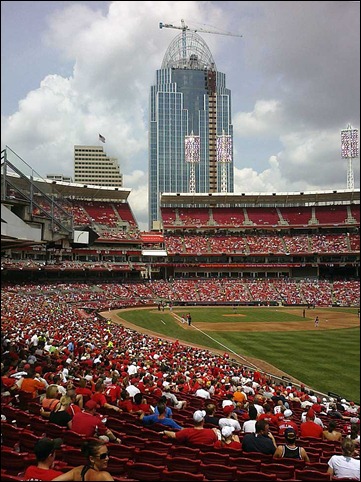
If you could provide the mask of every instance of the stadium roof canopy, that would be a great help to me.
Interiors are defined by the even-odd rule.
[[[120,202],[127,200],[130,193],[131,189],[122,188],[80,184],[81,183],[71,183],[63,181],[58,181],[47,179],[41,179],[34,178],[33,183],[43,192],[48,195],[53,195],[68,198],[79,198],[97,200],[112,200]],[[12,175],[11,176],[12,183],[19,189],[26,189],[27,185],[26,181],[20,177]]]
[[[236,193],[161,193],[161,207],[169,207],[179,205],[193,207],[209,207],[248,206],[260,207],[271,206],[297,206],[304,205],[311,206],[315,205],[350,204],[360,204],[360,189],[356,190],[338,190],[316,191],[292,192],[280,192],[264,193],[260,192]]]
[[[132,189],[91,185],[87,185],[76,183],[70,183],[59,181],[46,180],[50,190],[53,189],[65,197],[76,197],[98,199],[109,199],[119,201],[126,201]]]

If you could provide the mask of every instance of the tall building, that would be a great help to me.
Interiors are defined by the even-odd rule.
[[[170,44],[165,54],[161,68],[156,73],[156,84],[151,86],[150,99],[149,152],[149,227],[153,228],[153,222],[159,220],[159,202],[161,192],[176,193],[196,192],[200,193],[233,192],[234,188],[233,159],[233,127],[231,121],[231,92],[226,87],[226,77],[224,73],[218,72],[210,50],[204,40],[197,33],[183,31]],[[191,136],[197,137],[199,149],[195,163],[188,161],[185,151],[185,140]],[[220,136],[229,139],[228,146],[230,153],[226,162],[220,163],[219,142]]]
[[[115,158],[108,157],[104,151],[102,146],[82,146],[76,145],[74,148],[74,182],[78,183],[103,186],[122,187],[123,179],[117,159]]]

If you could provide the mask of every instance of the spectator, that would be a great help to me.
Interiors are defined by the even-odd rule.
[[[133,405],[129,392],[125,389],[123,389],[121,393],[119,404],[118,404],[120,409],[125,412],[131,413],[133,409]]]
[[[106,387],[105,394],[106,397],[108,402],[116,406],[120,398],[121,392],[121,387],[119,384],[119,378],[117,375],[113,375],[112,378],[111,383]]]
[[[50,414],[53,410],[57,409],[60,403],[60,401],[58,397],[58,389],[57,385],[53,384],[52,384],[47,387],[45,395],[46,396],[42,399],[41,404],[42,406],[40,412],[41,416],[46,417],[44,418],[49,418]]]
[[[206,414],[205,419],[205,423],[208,423],[214,425],[218,427],[220,418],[216,416],[215,417],[216,407],[214,403],[207,403],[207,404],[205,407]]]
[[[140,421],[141,419],[144,425],[151,425],[157,423],[164,425],[173,429],[180,430],[183,428],[176,423],[172,418],[167,418],[165,413],[166,411],[166,405],[163,403],[158,403],[157,406],[158,410],[158,414],[147,415],[143,412],[140,416]]]
[[[87,464],[75,467],[69,471],[53,479],[57,481],[79,481],[83,480],[100,481],[112,481],[114,480],[110,473],[106,471],[110,454],[104,441],[96,440],[91,440],[85,442],[82,446],[82,454],[87,458]]]
[[[258,416],[258,420],[263,420],[263,419],[269,422],[270,426],[278,426],[278,417],[275,415],[274,415],[270,404],[266,403],[264,406],[264,413]],[[243,430],[244,432],[244,428],[243,426]]]
[[[62,443],[62,439],[58,438],[55,439],[43,438],[37,441],[34,448],[34,452],[36,457],[37,465],[29,465],[25,471],[23,480],[36,480],[49,481],[62,474],[62,472],[57,470],[52,469],[55,459],[56,450],[61,448]]]
[[[203,410],[198,410],[193,413],[194,427],[192,428],[184,428],[177,432],[164,430],[163,434],[168,437],[174,439],[178,442],[188,445],[192,446],[193,445],[213,445],[221,436],[221,435],[218,429],[214,428],[209,429],[204,427],[204,420],[207,413]]]
[[[327,473],[331,475],[332,478],[348,478],[358,480],[360,480],[360,461],[354,458],[355,449],[355,445],[353,441],[346,437],[342,443],[342,455],[333,455],[328,462],[329,467]]]
[[[164,392],[161,394],[166,397],[171,403],[173,407],[177,409],[181,409],[186,407],[187,403],[186,401],[179,401],[176,396],[172,393],[170,391],[171,387],[169,382],[165,381],[163,383]]]
[[[75,390],[76,389],[72,388],[71,389],[67,389],[67,396],[70,398],[71,402],[67,410],[68,413],[73,417],[76,413],[81,411],[83,407],[83,396],[81,395],[77,395]]]
[[[255,427],[258,417],[258,412],[256,408],[251,404],[248,409],[249,419],[250,420],[246,420],[243,424],[242,431],[244,433],[255,433],[256,430]]]
[[[315,413],[312,408],[307,411],[306,418],[306,422],[301,423],[300,428],[300,433],[301,437],[311,437],[318,438],[322,439],[323,434],[323,430],[321,426],[314,422],[315,414]]]
[[[102,407],[113,410],[116,412],[121,412],[120,408],[107,402],[106,395],[105,397],[104,391],[105,387],[104,386],[103,380],[99,379],[101,380],[98,380],[95,386],[95,392],[92,396],[92,400],[93,400]]]
[[[310,462],[308,455],[306,451],[303,447],[298,447],[296,444],[296,440],[297,434],[295,430],[291,427],[285,429],[284,433],[285,439],[285,444],[279,445],[274,453],[273,458],[293,458],[303,460],[306,462]]]
[[[142,393],[140,392],[141,393],[137,393],[134,397],[134,401],[132,404],[132,413],[140,415],[141,413],[145,414],[149,414],[153,413],[153,410],[150,404],[147,403],[146,399]]]
[[[273,436],[269,430],[269,423],[264,420],[260,420],[256,422],[256,433],[249,433],[243,436],[242,445],[243,452],[260,452],[266,454],[271,454],[273,455],[277,447],[275,440]]]
[[[50,412],[49,421],[58,425],[66,427],[70,429],[72,428],[72,416],[68,413],[68,409],[71,403],[71,398],[65,395],[61,397],[60,402],[56,409]]]
[[[222,428],[225,426],[229,426],[233,427],[236,431],[241,431],[241,427],[239,422],[238,421],[237,415],[234,411],[234,406],[232,405],[228,405],[223,408],[223,412],[225,416],[225,417],[220,418],[219,423],[220,428]]]
[[[81,378],[79,382],[79,386],[75,389],[77,395],[82,395],[85,400],[86,401],[92,397],[93,393],[90,388],[86,387],[88,382],[86,378]]]
[[[329,424],[328,425],[328,429],[323,431],[323,435],[322,436],[323,440],[336,441],[342,441],[342,433],[336,430],[337,426],[337,422],[334,420],[330,420]]]
[[[39,391],[44,392],[46,389],[46,385],[39,380],[40,376],[38,372],[34,375],[33,369],[29,367],[27,371],[16,383],[20,392],[31,394],[33,398],[37,397]]]
[[[201,385],[196,391],[195,394],[196,397],[198,397],[208,400],[212,399],[211,398],[211,396],[209,392],[205,386],[204,385],[203,380],[200,379]]]
[[[234,432],[234,428],[229,426],[226,426],[222,428],[221,433],[222,438],[215,443],[214,446],[216,448],[222,448],[241,449],[242,447],[238,435],[234,435],[233,432]]]
[[[75,414],[72,420],[72,430],[80,434],[84,434],[88,437],[93,437],[99,435],[99,437],[103,437],[106,441],[121,443],[120,439],[116,437],[110,429],[106,427],[99,415],[96,415],[96,411],[97,405],[95,401],[89,400],[85,405],[85,409],[80,412]]]
[[[284,415],[284,419],[280,421],[278,426],[279,434],[280,435],[284,435],[285,430],[288,428],[293,428],[296,433],[297,436],[298,432],[298,428],[297,424],[293,421],[292,420],[293,413],[290,409],[286,409],[283,414]]]
[[[349,438],[354,442],[356,446],[356,450],[358,450],[360,445],[360,424],[358,423],[351,423],[350,432],[351,433],[346,436]]]
[[[163,396],[161,396],[158,401],[158,404],[161,403],[165,405],[166,406],[165,411],[165,416],[168,418],[172,418],[173,414],[171,409],[168,405],[167,407],[167,398]],[[159,414],[158,407],[158,405],[157,404],[154,408],[154,414]]]

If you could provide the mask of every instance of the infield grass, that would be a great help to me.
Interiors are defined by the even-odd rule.
[[[203,333],[195,329],[185,331],[167,310],[162,313],[151,307],[149,310],[139,310],[119,312],[119,316],[133,324],[150,330],[160,335],[167,336],[202,346],[228,351],[244,356],[254,357],[265,361],[303,382],[309,387],[324,393],[331,391],[339,394],[347,399],[360,402],[360,327],[346,329],[287,331],[283,332],[211,331]],[[191,313],[193,322],[219,323],[221,321],[246,324],[250,322],[270,323],[277,322],[313,320],[313,313],[306,311],[306,319],[302,318],[302,308],[294,308],[294,313],[282,312],[282,308],[266,308],[220,307],[190,308],[182,309],[175,307],[173,312],[179,315]],[[357,313],[357,309],[333,309],[332,311]],[[224,317],[223,315],[238,315]]]

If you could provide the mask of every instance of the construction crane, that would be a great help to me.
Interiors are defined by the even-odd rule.
[[[184,19],[181,19],[181,26],[177,26],[172,24],[166,24],[162,22],[159,23],[159,27],[160,29],[165,28],[171,28],[175,29],[182,30],[182,37],[183,57],[187,56],[186,55],[186,32],[188,31],[196,33],[198,33],[196,32],[214,34],[221,35],[238,37],[242,37],[242,35],[238,34],[234,34],[230,32],[223,32],[215,30],[206,30],[202,28],[194,29],[190,28],[185,22]]]

